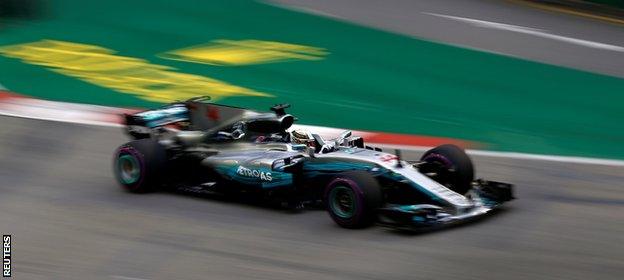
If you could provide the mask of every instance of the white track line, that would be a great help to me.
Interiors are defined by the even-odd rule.
[[[522,159],[530,160],[547,161],[570,163],[590,164],[595,165],[620,166],[624,166],[624,161],[620,160],[593,158],[580,157],[564,156],[544,155],[538,154],[531,154],[512,152],[499,152],[479,150],[467,150],[468,153],[473,155],[489,157],[507,158]]]
[[[510,152],[504,152],[477,150],[467,150],[468,154],[479,156],[518,159],[573,163],[612,166],[624,166],[624,160],[617,160],[596,158],[578,157],[565,156],[547,155]],[[77,120],[70,120],[50,117],[32,116],[10,112],[7,112],[0,110],[0,115],[24,118],[68,123],[110,127],[123,127],[123,125],[109,122],[89,121],[75,119]],[[368,143],[373,146],[377,146],[388,149],[396,149],[416,151],[424,151],[429,149],[432,147],[400,145],[393,145],[378,143]],[[334,128],[311,126],[306,126],[305,127],[312,130],[337,130]]]
[[[48,121],[61,122],[65,123],[80,124],[97,126],[112,127],[123,127],[123,125],[109,122],[94,121],[84,120],[73,120],[61,118],[46,117],[38,116],[34,116],[22,114],[0,110],[0,116],[6,116],[22,118],[39,120]]]
[[[130,277],[118,275],[111,275],[112,280],[113,279],[126,280],[147,280],[149,279],[142,278]]]
[[[551,155],[510,152],[489,151],[468,149],[466,152],[471,155],[487,157],[504,158],[528,160],[545,161],[584,164],[599,165],[612,166],[624,166],[624,160],[620,160],[596,158]],[[394,145],[379,143],[367,143],[367,145],[380,147],[386,149],[396,149],[414,151],[422,152],[431,149],[431,147],[421,146],[398,145]]]
[[[582,46],[587,47],[612,51],[624,52],[624,47],[620,46],[603,43],[580,39],[558,35],[552,34],[545,30],[521,26],[501,23],[454,16],[448,15],[424,12],[424,14],[440,17],[471,24],[474,26],[509,31],[520,33],[527,34],[549,39],[556,40]]]

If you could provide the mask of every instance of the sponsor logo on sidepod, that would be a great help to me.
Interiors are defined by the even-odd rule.
[[[259,178],[264,181],[272,181],[272,174],[269,172],[263,172],[258,170],[252,169],[247,168],[242,166],[239,166],[236,173],[242,176],[254,178]]]

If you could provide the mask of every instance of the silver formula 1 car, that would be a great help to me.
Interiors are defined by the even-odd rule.
[[[197,98],[186,101],[170,104],[163,107],[125,116],[126,132],[134,139],[118,148],[115,154],[113,168],[119,183],[130,192],[144,193],[165,187],[231,195],[246,195],[276,201],[298,208],[322,202],[331,217],[338,225],[348,228],[361,228],[376,222],[397,227],[418,228],[449,224],[480,216],[513,199],[511,184],[474,179],[473,163],[461,148],[451,145],[443,145],[427,151],[418,162],[403,161],[399,152],[387,153],[378,148],[366,146],[363,139],[346,131],[334,138],[326,139],[317,133],[292,129],[295,118],[285,112],[287,105],[278,105],[266,113],[210,103],[207,98]]]

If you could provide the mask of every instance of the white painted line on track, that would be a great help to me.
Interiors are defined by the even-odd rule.
[[[546,30],[528,27],[495,22],[481,20],[469,18],[454,16],[441,14],[424,12],[424,14],[440,17],[471,24],[474,26],[486,28],[510,31],[520,33],[527,34],[549,39],[565,42],[586,47],[620,52],[624,52],[624,47],[620,46],[603,43],[581,39],[552,34]]]
[[[0,85],[0,91],[7,90],[9,90],[1,84]]]
[[[583,164],[599,165],[612,166],[624,166],[624,160],[607,159],[597,158],[551,155],[510,152],[490,151],[469,149],[465,151],[471,155],[477,156],[501,158],[544,161]],[[396,145],[377,143],[367,143],[367,145],[380,147],[386,149],[396,149],[423,152],[430,149],[432,147],[420,146]],[[386,150],[386,152],[392,152],[387,150]]]
[[[110,122],[95,121],[83,120],[75,119],[77,120],[72,120],[64,118],[45,117],[41,116],[35,116],[17,113],[0,110],[0,116],[5,116],[22,118],[39,120],[48,121],[61,122],[65,123],[80,124],[97,126],[112,127],[123,127],[123,125]]]
[[[130,277],[118,275],[111,275],[112,280],[113,279],[128,280],[147,280],[149,279],[142,278]]]
[[[592,164],[593,165],[624,166],[624,161],[622,160],[603,159],[597,158],[578,157],[568,156],[542,155],[540,154],[531,154],[512,152],[499,152],[479,150],[467,150],[468,154],[487,157],[509,158],[518,159],[536,160],[541,161],[549,161],[567,163]]]

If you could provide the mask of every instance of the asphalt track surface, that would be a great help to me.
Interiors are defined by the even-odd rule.
[[[624,272],[624,200],[622,167],[616,167],[495,158],[473,157],[478,169],[478,176],[516,183],[518,198],[498,213],[478,222],[435,232],[414,234],[377,227],[360,230],[348,230],[337,227],[323,210],[296,212],[259,205],[251,205],[219,199],[169,193],[137,195],[124,192],[116,184],[111,172],[112,151],[127,140],[118,128],[101,127],[4,117],[0,119],[0,233],[14,235],[12,240],[14,279],[425,279],[620,279]],[[418,159],[418,153],[404,152],[406,159]]]
[[[495,0],[387,0],[383,1],[367,0],[271,0],[270,2],[308,12],[419,38],[492,52],[562,66],[620,77],[624,77],[624,26],[576,16],[541,10],[523,5],[517,5],[517,1]],[[599,44],[606,44],[619,47],[619,51],[605,48]],[[514,26],[501,26],[499,23]],[[475,20],[482,21],[476,25]],[[455,19],[443,16],[457,17]]]

